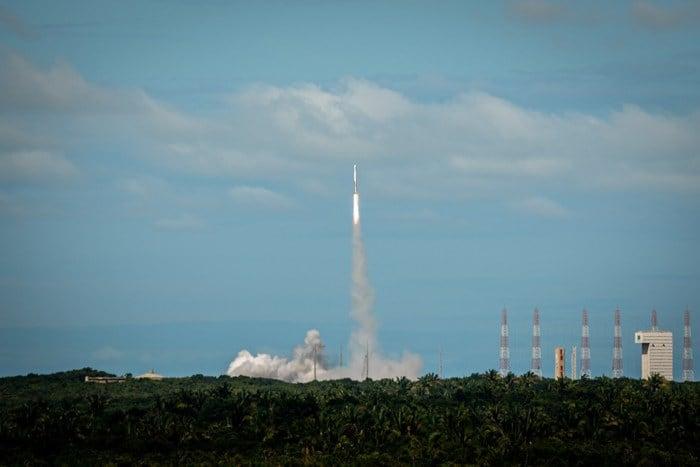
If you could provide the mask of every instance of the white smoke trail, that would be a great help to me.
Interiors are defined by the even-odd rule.
[[[310,382],[314,376],[314,358],[316,358],[316,376],[318,380],[346,378],[363,379],[367,374],[371,379],[391,378],[404,376],[410,379],[416,379],[421,371],[422,361],[417,355],[407,352],[398,360],[392,360],[382,355],[377,338],[377,324],[373,311],[374,295],[367,272],[365,251],[361,233],[359,196],[355,172],[355,192],[353,196],[352,277],[351,298],[351,316],[358,325],[351,334],[349,366],[329,368],[319,352],[323,345],[318,330],[311,330],[307,332],[305,343],[294,350],[294,356],[290,359],[264,354],[253,356],[246,350],[242,350],[230,365],[227,373],[231,376],[243,375],[248,376],[274,378],[292,382]]]
[[[364,244],[362,240],[359,203],[359,194],[355,193],[353,197],[352,282],[351,296],[352,302],[351,315],[358,325],[351,335],[349,368],[340,368],[330,371],[333,373],[337,372],[353,378],[363,378],[363,370],[373,379],[389,378],[405,376],[411,379],[418,378],[422,365],[421,360],[417,355],[405,352],[400,360],[392,360],[382,355],[377,338],[377,325],[375,316],[373,312],[374,294],[367,272],[367,264]]]

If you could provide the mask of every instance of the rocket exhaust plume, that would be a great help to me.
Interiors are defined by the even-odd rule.
[[[356,323],[356,327],[350,337],[350,357],[347,367],[340,366],[333,368],[329,368],[322,354],[323,345],[318,330],[308,330],[304,345],[295,348],[294,357],[290,359],[264,354],[252,355],[246,350],[242,350],[230,365],[228,371],[229,376],[247,375],[246,376],[275,378],[293,382],[307,382],[315,378],[322,379],[333,379],[344,378],[363,379],[368,377],[373,379],[403,377],[417,379],[422,367],[421,359],[416,355],[405,351],[400,360],[393,360],[382,355],[378,344],[376,319],[373,313],[374,293],[368,278],[366,255],[361,233],[360,212],[360,200],[358,188],[357,166],[353,165],[353,170],[352,251],[351,298],[351,316]]]
[[[359,207],[359,195],[357,185],[357,168],[356,163],[353,167],[353,179],[354,183],[353,204],[353,227],[359,225],[360,220]]]
[[[355,321],[357,325],[351,336],[350,347],[350,365],[348,369],[338,368],[335,373],[340,373],[342,377],[360,378],[369,377],[374,379],[399,377],[403,376],[413,379],[417,378],[422,366],[420,358],[416,355],[405,352],[400,360],[392,360],[383,356],[378,345],[377,334],[377,323],[373,312],[374,292],[371,286],[367,272],[367,265],[366,254],[361,233],[360,210],[360,197],[358,187],[357,165],[353,165],[353,174],[354,189],[353,196],[352,227],[352,257],[351,316]]]

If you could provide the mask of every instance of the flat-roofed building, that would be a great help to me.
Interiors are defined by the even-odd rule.
[[[635,343],[641,344],[641,375],[642,379],[648,379],[651,375],[656,374],[662,376],[668,380],[673,380],[673,343],[672,332],[652,330],[653,331],[637,331],[635,334]]]
[[[85,376],[85,382],[101,384],[120,383],[124,382],[128,379],[126,377],[104,376]]]

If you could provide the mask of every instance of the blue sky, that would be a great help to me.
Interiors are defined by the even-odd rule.
[[[676,337],[676,371],[679,375],[683,309],[700,305],[700,8],[696,2],[572,2],[527,0],[504,2],[192,2],[186,1],[0,2],[0,375],[90,366],[134,374],[153,367],[167,374],[221,373],[240,348],[287,354],[309,327],[318,327],[331,354],[346,344],[352,324],[349,318],[351,168],[359,163],[363,201],[363,226],[382,344],[389,354],[409,349],[422,354],[425,371],[435,371],[439,348],[444,348],[447,374],[459,375],[497,366],[500,309],[510,309],[512,369],[521,373],[529,368],[530,319],[536,305],[542,312],[544,374],[550,375],[553,346],[579,344],[581,308],[590,309],[593,375],[610,374],[613,310],[622,308],[626,375],[639,376],[639,349],[632,343],[633,330],[646,326],[652,307]]]

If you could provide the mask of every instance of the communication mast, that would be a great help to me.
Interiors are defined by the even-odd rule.
[[[588,311],[585,308],[582,313],[582,324],[581,347],[581,377],[591,377],[590,360],[590,352],[589,329]]]
[[[612,372],[612,378],[621,378],[623,375],[622,344],[621,319],[619,307],[615,312],[614,319],[614,338],[613,349]]]
[[[542,375],[541,360],[540,327],[540,317],[538,308],[535,308],[533,315],[532,344],[532,349],[531,372],[540,378]]]
[[[684,341],[682,365],[683,373],[683,381],[694,381],[693,355],[693,351],[691,343],[690,311],[686,308],[684,315]]]
[[[658,324],[657,313],[655,309],[653,309],[651,313],[651,331],[658,331]]]
[[[313,364],[313,378],[315,382],[317,379],[317,374],[316,370],[317,366],[318,355],[322,350],[325,346],[321,343],[317,343],[312,346]]]
[[[363,361],[363,372],[362,370],[363,375],[362,375],[364,380],[370,379],[369,378],[369,345],[367,342],[366,347],[366,352]]]
[[[499,373],[503,378],[509,373],[510,369],[509,346],[508,339],[509,341],[509,336],[507,318],[507,310],[504,308],[501,313],[500,349],[499,369]]]

